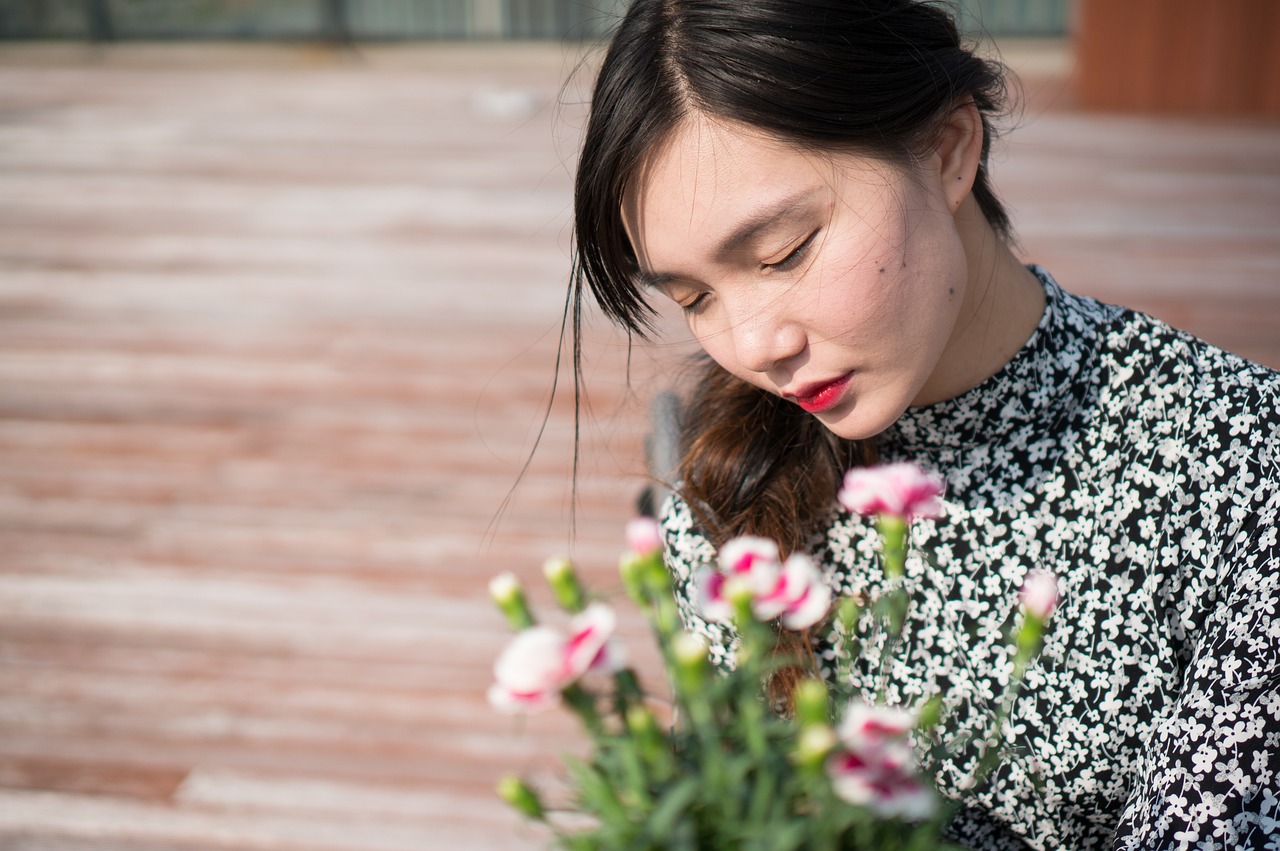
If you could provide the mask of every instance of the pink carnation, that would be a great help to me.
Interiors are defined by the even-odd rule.
[[[536,712],[557,704],[562,690],[593,669],[614,670],[620,663],[619,653],[609,642],[617,621],[613,610],[601,603],[593,603],[572,620],[568,637],[549,627],[537,626],[520,631],[501,654],[494,665],[495,681],[488,693],[489,702],[499,710],[509,712]]]
[[[837,795],[851,804],[866,807],[882,817],[917,821],[926,819],[933,815],[937,803],[934,793],[914,776],[900,772],[886,771],[873,763],[869,763],[856,753],[841,750],[828,759],[827,770]]]
[[[830,606],[832,595],[821,573],[811,558],[799,553],[790,556],[784,564],[774,588],[756,602],[757,617],[778,617],[784,627],[793,630],[803,630],[812,627],[825,616]],[[772,613],[762,614],[762,610],[767,608]]]
[[[780,557],[778,548],[775,542],[769,539],[751,536],[740,536],[725,543],[719,551],[718,560],[722,571],[728,576],[744,580],[754,588],[763,588],[771,585],[774,575],[780,566]]]
[[[1026,576],[1019,595],[1020,604],[1026,611],[1042,621],[1047,620],[1056,607],[1059,599],[1058,580],[1054,574],[1045,570],[1031,570]]]
[[[625,529],[625,537],[629,551],[639,555],[648,555],[663,548],[663,540],[661,530],[657,521],[648,517],[635,517],[628,522]]]
[[[753,616],[761,620],[779,619],[787,629],[802,630],[811,627],[824,617],[830,606],[831,592],[818,568],[807,555],[794,554],[781,564],[776,543],[763,538],[744,536],[727,541],[719,552],[720,570],[705,570],[695,579],[695,591],[698,608],[708,620],[727,623],[734,617],[732,599],[742,592],[750,595]]]
[[[943,492],[943,483],[939,476],[927,473],[914,463],[899,463],[851,469],[846,475],[838,497],[841,504],[852,512],[866,516],[887,515],[900,517],[908,520],[921,517],[939,517],[943,513],[939,498]]]
[[[851,803],[869,808],[880,816],[917,820],[931,817],[936,807],[936,796],[918,777],[908,736],[916,724],[916,716],[905,710],[855,701],[849,708],[839,731],[840,745],[828,759],[826,768],[838,796]]]

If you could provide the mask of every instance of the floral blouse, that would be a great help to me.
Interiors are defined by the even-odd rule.
[[[1001,372],[956,399],[909,411],[879,439],[882,461],[913,460],[946,477],[945,517],[915,523],[906,573],[912,604],[902,648],[888,674],[888,699],[905,705],[941,694],[954,753],[938,769],[939,789],[966,804],[953,828],[954,838],[970,847],[990,849],[1280,849],[1280,375],[1195,339],[1148,316],[1063,292],[1043,269],[1033,266],[1047,293],[1047,307],[1029,342]],[[1006,729],[1008,756],[982,788],[964,790],[978,755],[958,743],[986,730],[1012,668],[1005,638],[1023,576],[1036,567],[1056,572],[1064,595]],[[678,495],[663,510],[668,553],[686,626],[707,639],[719,664],[732,665],[733,639],[728,628],[703,620],[692,604],[691,576],[715,555]],[[874,593],[881,581],[871,523],[833,507],[832,521],[811,548],[836,593]],[[855,667],[856,684],[870,694],[879,684],[867,664]],[[818,636],[820,655],[830,663],[836,642]]]

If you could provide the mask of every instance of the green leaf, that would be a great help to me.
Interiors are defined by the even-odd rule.
[[[627,810],[618,799],[610,779],[605,776],[594,766],[578,760],[566,757],[566,764],[572,776],[584,810],[588,813],[594,813],[604,822],[628,822]]]
[[[767,846],[768,851],[794,851],[804,846],[809,830],[804,821],[799,819],[793,819],[791,823],[771,830]]]
[[[649,834],[655,841],[661,841],[671,836],[675,825],[687,808],[697,799],[700,789],[700,778],[692,775],[680,781],[667,789],[648,819]]]

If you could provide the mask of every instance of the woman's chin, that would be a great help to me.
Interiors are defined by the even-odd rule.
[[[838,437],[848,440],[867,440],[875,437],[893,425],[906,409],[907,405],[878,405],[869,400],[850,398],[837,407],[823,413],[813,415],[831,432]]]

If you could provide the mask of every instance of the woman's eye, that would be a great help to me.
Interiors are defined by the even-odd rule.
[[[697,295],[691,299],[679,302],[680,308],[687,314],[697,313],[706,303],[709,293],[704,292]]]
[[[821,229],[813,232],[784,258],[774,263],[763,264],[765,268],[777,271],[788,271],[796,267],[805,257]]]

